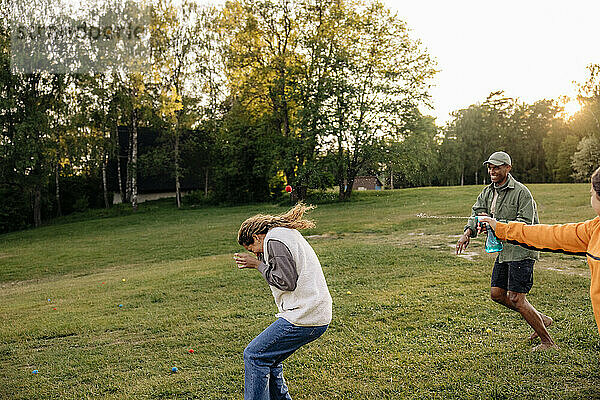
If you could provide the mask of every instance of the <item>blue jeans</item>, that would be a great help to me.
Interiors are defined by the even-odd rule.
[[[296,326],[282,318],[279,318],[251,341],[244,351],[245,375],[245,383],[244,400],[275,400],[284,399],[291,400],[283,375],[282,361],[303,345],[308,343],[320,337],[326,330],[329,325],[309,327]]]

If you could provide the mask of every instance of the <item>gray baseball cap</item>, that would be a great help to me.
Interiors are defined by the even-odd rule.
[[[488,159],[488,160],[483,163],[483,165],[492,164],[496,166],[504,165],[504,164],[508,165],[512,165],[511,159],[509,155],[507,153],[500,151],[496,152],[494,152]]]

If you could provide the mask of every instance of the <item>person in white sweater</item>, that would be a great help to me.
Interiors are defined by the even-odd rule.
[[[332,301],[319,260],[313,249],[298,230],[315,227],[314,222],[303,218],[305,212],[313,208],[300,203],[284,214],[276,216],[258,214],[243,222],[238,233],[238,243],[255,255],[244,253],[236,253],[234,257],[239,269],[250,268],[259,270],[270,287],[278,309],[277,320],[251,341],[244,351],[245,377],[245,385],[244,396],[245,400],[291,399],[283,375],[282,362],[300,347],[320,337],[326,330],[332,318]]]

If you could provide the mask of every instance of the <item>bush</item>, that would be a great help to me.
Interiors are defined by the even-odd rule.
[[[218,203],[215,198],[213,193],[209,192],[207,197],[203,190],[194,190],[187,194],[188,195],[183,196],[182,201],[184,206],[208,206],[215,205]]]
[[[85,211],[89,209],[89,201],[87,195],[84,194],[83,196],[76,200],[74,204],[73,205],[73,211],[80,212],[81,212]]]
[[[339,202],[339,193],[336,191],[326,191],[321,190],[317,191],[309,191],[307,197],[306,202],[310,204],[326,204]]]
[[[102,183],[100,177],[84,175],[71,175],[73,176],[61,177],[59,183],[60,187],[61,209],[63,215],[67,215],[73,212],[79,212],[87,210],[91,208],[103,208],[104,204],[102,187]],[[57,208],[55,196],[51,196],[51,206],[55,211]],[[54,182],[52,182],[49,189],[49,193],[54,194],[56,189]]]
[[[307,204],[317,205],[318,204],[328,204],[340,202],[339,197],[337,191],[325,190],[309,190],[306,197],[307,198],[303,201]],[[291,202],[291,196],[284,192],[283,196],[280,199],[277,203],[280,206],[288,206],[293,205]]]
[[[32,214],[30,208],[30,200],[28,195],[22,190],[14,186],[0,185],[0,233],[4,233],[27,228],[32,225]]]
[[[573,177],[579,182],[584,182],[589,181],[589,178],[596,168],[598,168],[598,161],[600,158],[600,140],[595,137],[586,137],[580,141],[577,147],[577,151],[573,156],[572,161],[572,165],[575,172]]]

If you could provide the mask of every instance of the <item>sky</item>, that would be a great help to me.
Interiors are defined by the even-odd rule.
[[[484,101],[492,91],[504,90],[506,95],[530,103],[543,99],[555,99],[561,96],[575,97],[578,91],[573,81],[584,82],[588,76],[586,67],[592,63],[600,63],[600,24],[597,19],[600,14],[600,0],[502,0],[383,0],[387,6],[398,12],[398,17],[407,23],[412,32],[413,39],[420,39],[423,45],[436,60],[439,72],[433,80],[435,86],[431,91],[434,110],[422,109],[424,113],[434,116],[439,126],[450,120],[450,112]]]

